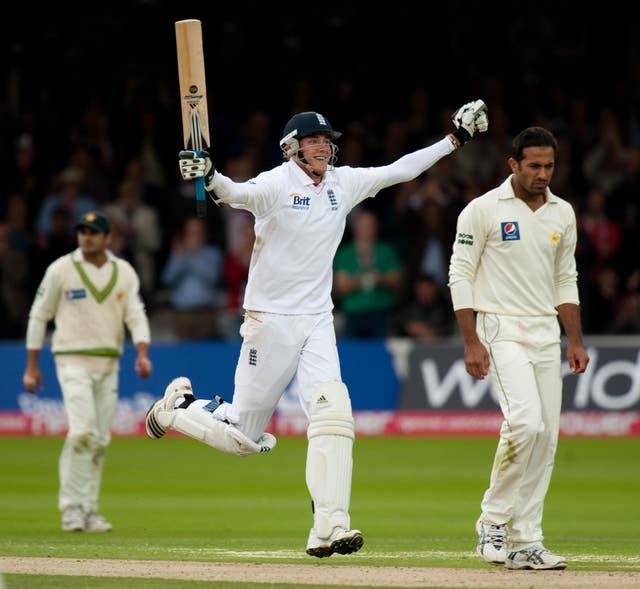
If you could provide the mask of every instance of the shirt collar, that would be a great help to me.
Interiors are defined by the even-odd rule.
[[[72,261],[86,262],[86,261],[82,253],[82,250],[78,247],[71,253]],[[107,256],[107,262],[111,262],[116,258],[108,248],[105,252]]]
[[[290,159],[286,164],[293,168],[293,173],[297,181],[307,186],[320,186],[320,184],[330,182],[333,178],[333,171],[332,167],[329,167],[322,180],[319,184],[315,184],[312,178],[307,174],[304,171],[297,163]]]
[[[513,198],[517,198],[513,189],[511,181],[513,177],[513,173],[500,185],[499,189],[498,198],[502,200]],[[559,201],[558,197],[551,192],[549,188],[547,188],[545,201],[548,203],[556,203]]]

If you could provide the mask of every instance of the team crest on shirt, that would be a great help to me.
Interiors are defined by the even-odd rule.
[[[331,210],[337,210],[338,208],[338,201],[336,196],[334,192],[330,187],[327,191],[327,195],[329,202],[331,206]]]
[[[310,203],[311,199],[309,196],[305,196],[296,192],[292,192],[294,193],[290,193],[291,204],[291,208],[295,210],[308,210],[310,207]]]
[[[520,235],[518,222],[514,221],[508,221],[506,222],[501,222],[501,235],[502,241],[511,241],[520,240]]]
[[[559,233],[554,231],[551,235],[551,244],[555,246],[559,241],[561,237]]]

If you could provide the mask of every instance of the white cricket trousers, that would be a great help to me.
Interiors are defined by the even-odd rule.
[[[59,489],[58,506],[61,511],[70,506],[80,506],[87,512],[97,511],[104,461],[104,453],[111,440],[110,429],[118,397],[118,371],[106,373],[92,372],[83,367],[68,364],[68,360],[63,364],[56,363],[56,373],[62,392],[68,423],[68,430],[59,461]]]
[[[530,317],[516,317],[483,313],[477,313],[477,333],[490,353],[490,374],[493,386],[497,394],[504,419],[490,477],[490,484],[481,502],[482,518],[485,522],[495,524],[509,523],[507,550],[519,550],[543,541],[542,523],[544,502],[552,473],[558,440],[562,395],[560,327],[556,316]]]
[[[234,392],[232,402],[221,405],[215,413],[217,419],[226,419],[235,424],[246,436],[255,441],[262,435],[286,388],[291,382],[291,392],[297,395],[308,419],[312,390],[318,384],[341,379],[340,370],[332,312],[310,315],[283,315],[251,311],[246,313],[240,331],[243,341],[235,374]]]

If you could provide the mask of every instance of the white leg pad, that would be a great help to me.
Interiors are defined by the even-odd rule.
[[[308,443],[306,470],[306,480],[314,505],[314,526],[316,535],[321,539],[328,538],[335,527],[350,529],[349,509],[352,475],[352,448],[355,435],[351,404],[346,386],[340,382],[334,381],[319,385],[313,392],[309,410]]]
[[[210,401],[201,399],[195,401],[186,408],[166,411],[161,410],[157,411],[157,419],[164,428],[171,428],[187,436],[207,444],[226,454],[241,456],[246,456],[269,451],[275,446],[276,440],[272,435],[265,433],[256,444],[233,425],[219,420],[209,411],[201,408]]]

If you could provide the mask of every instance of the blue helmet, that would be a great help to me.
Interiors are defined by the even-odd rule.
[[[332,140],[338,139],[343,133],[334,131],[328,119],[319,113],[311,111],[295,114],[287,123],[284,128],[283,136],[280,142],[280,146],[286,156],[290,157],[296,154],[299,149],[299,140],[305,137],[318,133],[325,133],[329,135]]]

